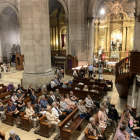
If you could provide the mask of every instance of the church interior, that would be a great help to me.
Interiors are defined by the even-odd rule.
[[[27,139],[34,140],[102,140],[140,140],[140,48],[140,0],[0,0],[0,140],[23,140]]]

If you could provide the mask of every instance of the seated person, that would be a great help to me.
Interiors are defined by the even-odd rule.
[[[140,138],[136,136],[132,130],[128,127],[128,120],[124,119],[122,121],[122,126],[123,124],[126,128],[125,131],[130,135],[130,139],[136,140],[140,140]]]
[[[46,96],[42,95],[42,100],[40,102],[42,108],[46,109],[49,104],[45,98],[45,97]]]
[[[140,116],[136,115],[132,110],[132,108],[131,104],[128,104],[127,107],[131,115],[134,119],[139,121],[140,124]]]
[[[17,92],[19,90],[22,92],[24,92],[20,84],[18,84]]]
[[[73,93],[73,91],[70,91],[70,100],[73,102],[78,103],[78,100]]]
[[[53,102],[52,105],[52,111],[59,120],[62,121],[67,117],[64,115],[63,114],[61,111],[60,109],[59,111],[59,107],[58,109],[56,102]]]
[[[89,113],[88,112],[88,111],[83,104],[83,101],[81,100],[80,99],[78,103],[79,115],[81,115],[85,117],[85,119],[89,120],[90,116],[91,117]]]
[[[101,105],[99,112],[98,113],[98,117],[99,127],[103,127],[106,128],[107,126],[106,120],[107,121],[105,118],[105,113],[104,115],[105,108],[102,106]],[[108,119],[107,116],[106,118]],[[110,125],[111,125],[111,124],[110,123]]]
[[[62,88],[67,88],[66,82],[64,82],[62,86]]]
[[[43,96],[44,95],[46,99],[47,97],[47,92],[46,85],[43,85],[42,88],[41,92]]]
[[[91,82],[95,82],[95,79],[94,81],[93,76],[90,81]]]
[[[87,96],[85,100],[86,104],[87,109],[88,108],[91,108],[93,113],[96,113],[97,112],[97,108],[90,96],[88,93]]]
[[[54,95],[52,91],[50,91],[49,101],[48,101],[51,106],[52,104],[52,103],[57,101],[57,100]]]
[[[13,105],[11,101],[8,102],[7,112],[11,114],[12,114],[12,115],[15,119],[18,125],[20,124],[18,117],[20,113],[19,112],[14,104]]]
[[[12,92],[17,93],[17,88],[15,86]]]
[[[36,115],[34,110],[33,109],[31,105],[31,103],[27,103],[26,110],[25,111],[26,115],[23,116],[30,119],[31,119],[33,123],[33,126],[34,128],[37,127],[38,123],[38,119],[37,115]]]
[[[12,130],[9,132],[10,138],[7,140],[21,140],[18,135],[16,135],[14,130]]]
[[[130,138],[129,134],[125,131],[126,129],[126,127],[124,126],[120,126],[120,130],[119,128],[116,133],[117,140],[130,140]]]
[[[13,91],[14,90],[14,86],[13,83],[10,83],[7,87],[8,92],[9,91]]]
[[[1,120],[5,120],[5,110],[2,103],[0,101],[0,110]]]
[[[28,94],[31,96],[33,88],[32,89],[32,85],[30,85],[28,89]]]
[[[55,84],[54,79],[51,79],[51,88],[53,89],[54,88],[56,83]]]
[[[48,106],[47,108],[46,119],[47,117],[47,122],[56,126],[56,128],[55,132],[58,133],[59,131],[59,127],[58,126],[60,122],[60,121],[55,115],[52,110],[51,106]]]
[[[136,135],[139,137],[140,137],[140,130],[138,126],[137,127],[137,123],[134,119],[130,114],[129,112],[129,114],[125,114],[124,119],[128,120],[128,126],[134,133]]]
[[[25,108],[25,103],[23,101],[21,97],[20,96],[17,103],[17,107],[18,111],[23,112],[25,111],[26,107]]]
[[[84,87],[83,91],[89,91],[88,86],[86,85],[84,85]]]
[[[82,83],[82,79],[78,84],[80,85],[84,85],[84,83]]]
[[[35,103],[34,108],[35,113],[38,114],[45,115],[46,114],[46,110],[45,109],[41,107],[40,100],[41,99],[36,99]]]
[[[111,102],[111,98],[109,97],[107,97],[107,99],[106,104],[109,110],[108,116],[109,115],[112,113],[114,114],[115,118],[115,120],[121,119],[120,118],[116,109],[112,106],[110,102]]]
[[[67,105],[69,105],[70,108],[73,109],[76,107],[75,102],[72,102],[69,97],[69,94],[66,94],[66,96],[65,101]]]
[[[60,88],[61,84],[60,81],[58,77],[56,77],[54,81],[56,85],[57,84]]]
[[[18,97],[16,95],[14,91],[11,97],[12,103],[16,105],[18,101]]]
[[[68,83],[68,87],[66,88],[71,89],[72,89],[71,83]]]
[[[80,90],[78,83],[77,85],[76,83],[75,90]]]
[[[72,110],[70,106],[66,103],[63,96],[61,97],[60,106],[60,110],[61,110],[68,113],[68,116],[72,111]]]
[[[73,79],[75,80],[78,75],[77,74],[76,69],[74,69],[73,74]]]
[[[18,89],[17,97],[19,98],[21,98],[19,97],[24,98],[25,94],[21,93],[20,89],[19,91]]]
[[[33,89],[32,91],[31,100],[31,104],[35,104],[35,99],[36,101],[37,97]]]
[[[56,92],[54,92],[54,95],[57,101],[60,101],[61,95],[58,88],[57,90],[56,88]]]
[[[89,135],[94,135],[92,136],[97,137],[98,140],[105,140],[105,136],[101,135],[100,131],[103,132],[100,130],[98,129],[95,123],[95,121],[94,117],[92,117],[89,119],[89,123],[90,122],[88,126],[89,130]]]

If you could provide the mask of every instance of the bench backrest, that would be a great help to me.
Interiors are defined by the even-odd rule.
[[[99,94],[95,92],[84,91],[80,90],[71,89],[63,88],[59,88],[59,90],[61,94],[62,95],[69,94],[71,90],[72,92],[73,90],[74,95],[77,97],[79,97],[83,99],[84,100],[87,96],[88,93],[91,97],[94,96],[95,100],[97,100],[98,102],[99,98],[98,94],[99,96]]]
[[[73,113],[71,113],[58,125],[61,131],[62,128],[63,130],[63,128],[71,119],[72,121],[74,117],[78,112],[78,108],[76,108],[71,112]]]
[[[6,92],[1,94],[0,95],[0,99],[1,99],[7,96],[12,94],[12,92]]]
[[[41,117],[38,119],[38,120],[40,124],[46,120],[47,120],[46,116],[45,115]]]
[[[2,88],[0,90],[0,95],[1,93],[2,92],[7,91],[7,87],[6,86],[2,86]]]

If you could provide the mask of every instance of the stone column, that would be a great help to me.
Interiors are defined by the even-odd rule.
[[[55,36],[56,41],[55,39],[56,44],[56,48],[55,46],[56,50],[58,50],[58,38],[59,40],[58,35],[58,25],[56,25],[56,29]]]
[[[1,39],[1,26],[0,28],[0,62],[3,62],[2,52]]]
[[[88,42],[88,56],[87,54],[88,58],[88,64],[92,64],[93,63],[93,59],[94,45],[94,24],[93,19],[95,18],[91,17],[87,20],[89,20],[89,29]]]
[[[127,40],[126,51],[129,50],[130,50],[130,40],[131,42],[130,33],[130,27],[127,27]]]
[[[69,22],[67,18],[66,21],[66,55],[71,54],[71,49],[69,45]]]
[[[107,28],[105,26],[105,51],[107,51]]]
[[[136,107],[135,97],[136,91],[136,76],[133,80],[133,84],[132,93],[132,107]]]
[[[95,52],[97,52],[98,48],[98,26],[96,24],[95,29]]]
[[[111,40],[109,39],[111,38],[110,35],[111,37],[110,30],[110,24],[108,25],[107,36],[107,51],[110,51],[111,44]]]
[[[36,1],[30,0],[21,0],[20,3],[20,11],[21,19],[20,23],[21,27],[21,41],[22,53],[24,54],[25,68],[22,76],[23,84],[23,88],[28,88],[31,84],[35,90],[37,86],[41,86],[41,85],[49,83],[51,79],[53,76],[53,72],[51,68],[51,64],[50,37],[49,18],[49,6],[48,1],[50,0],[34,0]]]
[[[58,54],[60,57],[60,28],[59,25],[60,27],[59,22],[59,17],[57,20],[58,33]]]
[[[122,51],[126,51],[126,27],[123,27],[123,38],[122,47]]]
[[[50,42],[51,46],[51,50],[53,50],[53,35],[52,28],[53,28],[51,24],[50,29],[50,38],[51,44]]]
[[[53,25],[53,47],[55,51],[56,49],[56,25]]]

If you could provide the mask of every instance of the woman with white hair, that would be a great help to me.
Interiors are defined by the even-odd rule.
[[[25,111],[26,113],[27,114],[23,116],[26,117],[32,120],[33,122],[33,126],[34,128],[37,127],[38,123],[38,119],[39,119],[35,113],[35,112],[32,107],[31,104],[32,103],[27,103],[27,106]]]
[[[59,131],[58,125],[60,122],[60,121],[55,115],[52,110],[51,106],[47,106],[47,113],[46,114],[47,122],[51,124],[54,124],[56,127],[55,133],[58,133]]]
[[[80,99],[78,103],[79,115],[80,115],[84,116],[88,121],[90,117],[91,117],[89,113],[88,112],[88,111],[83,104],[83,101],[81,100]]]
[[[90,96],[88,93],[87,96],[85,100],[86,104],[87,109],[88,108],[91,108],[93,112],[93,113],[97,112],[97,108]]]
[[[9,132],[10,138],[7,140],[21,140],[18,135],[16,135],[14,130],[12,130]]]
[[[62,114],[64,113],[60,112],[62,111],[58,109],[60,108],[58,108],[56,102],[53,102],[52,105],[52,111],[59,120],[63,121],[66,117],[66,116]]]
[[[86,85],[84,85],[84,87],[83,91],[89,91],[88,86]]]
[[[89,120],[90,124],[88,125],[89,131],[88,130],[89,135],[94,135],[92,136],[97,137],[98,140],[105,140],[105,138],[101,135],[100,131],[97,127],[95,123],[95,121],[94,117],[91,117]],[[101,129],[102,129],[102,128],[101,127]],[[102,131],[101,130],[101,132],[102,132]]]
[[[4,108],[2,103],[0,101],[0,108],[1,120],[4,120],[5,118],[5,113]]]

